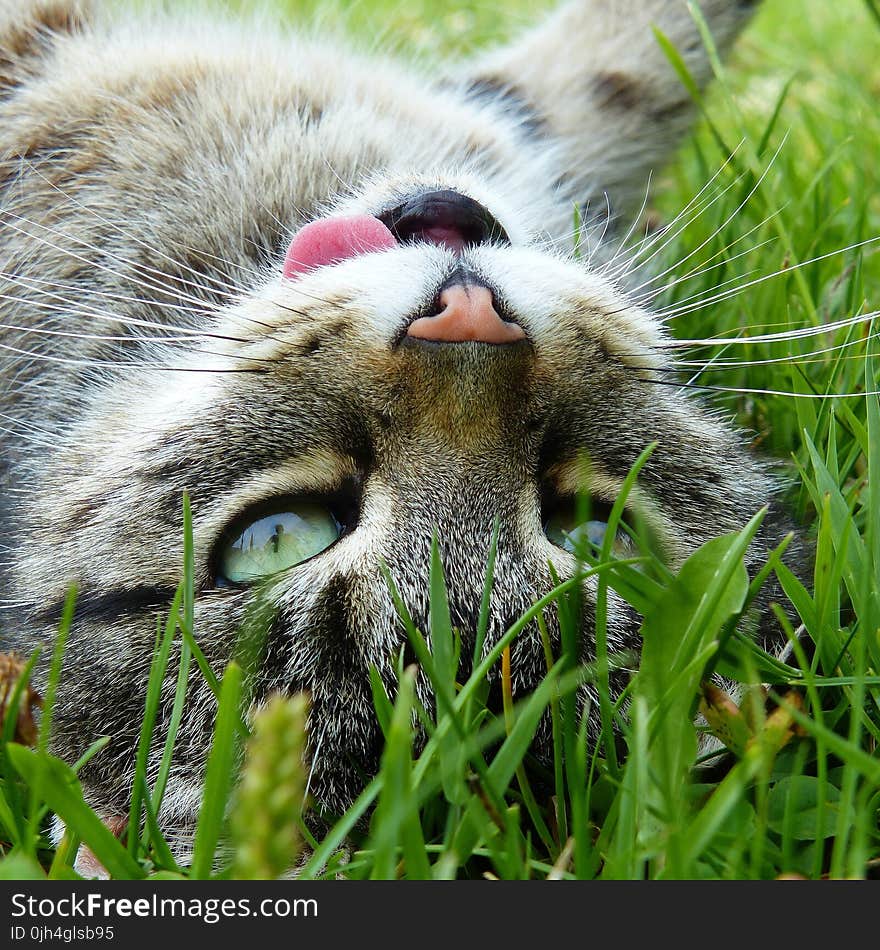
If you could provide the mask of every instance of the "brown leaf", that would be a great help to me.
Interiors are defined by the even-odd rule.
[[[16,686],[24,670],[25,664],[15,653],[0,653],[0,730],[4,729],[9,714],[13,695]],[[13,741],[27,745],[34,745],[37,737],[37,726],[34,711],[42,705],[41,696],[28,685],[24,687],[19,705],[13,737]]]

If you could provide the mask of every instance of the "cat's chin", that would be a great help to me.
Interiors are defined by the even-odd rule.
[[[424,415],[441,428],[454,427],[478,419],[487,422],[496,416],[500,420],[518,412],[526,400],[511,400],[511,395],[532,387],[536,361],[535,349],[527,338],[503,344],[474,341],[450,343],[405,336],[397,344],[396,353],[399,358],[397,373],[401,383],[402,406],[413,421]]]
[[[470,368],[478,370],[486,367],[480,365],[480,360],[493,361],[495,365],[505,366],[504,360],[521,359],[523,353],[531,354],[533,347],[530,341],[523,335],[511,340],[498,341],[482,339],[465,339],[452,341],[409,333],[401,336],[396,344],[396,348],[422,354],[424,358],[435,360],[442,359],[460,362],[461,370],[466,371]]]

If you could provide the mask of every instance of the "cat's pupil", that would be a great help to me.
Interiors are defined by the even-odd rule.
[[[503,227],[485,207],[473,199],[453,190],[442,190],[420,193],[378,217],[402,244],[423,241],[448,247],[458,253],[466,246],[490,242],[511,243]]]

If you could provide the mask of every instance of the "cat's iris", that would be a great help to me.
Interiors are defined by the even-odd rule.
[[[329,510],[317,502],[287,502],[284,510],[266,514],[249,523],[240,531],[235,528],[231,534],[235,539],[222,547],[217,566],[218,580],[237,585],[254,583],[309,559],[334,543],[343,531],[340,524]]]

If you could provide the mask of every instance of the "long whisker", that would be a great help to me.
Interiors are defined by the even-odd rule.
[[[40,337],[58,337],[97,342],[112,342],[141,345],[193,343],[199,343],[203,337],[197,335],[164,337],[123,335],[97,334],[74,331],[55,330],[44,327],[34,327],[0,323],[0,329]],[[197,350],[181,348],[179,352],[220,357],[251,362],[275,363],[278,359],[256,357],[240,354],[225,354],[217,351],[200,348]],[[215,336],[216,339],[225,340],[233,338]],[[73,311],[69,311],[74,315],[83,315]],[[39,358],[44,358],[46,354],[41,354]],[[5,295],[0,294],[0,300]]]
[[[606,190],[604,194],[606,206],[602,231],[597,240],[595,249],[591,250],[588,256],[588,264],[592,261],[593,257],[602,245],[607,234],[611,219],[612,214],[610,200]]]
[[[735,369],[776,364],[796,365],[828,362],[818,358],[825,355],[865,344],[868,340],[880,338],[880,330],[859,338],[848,340],[842,343],[811,350],[802,354],[790,354],[778,357],[769,357],[751,360],[677,360],[672,367],[664,368],[665,371],[679,371],[696,367],[701,371],[708,369],[716,370]],[[840,359],[864,359],[864,354],[840,356]]]
[[[232,300],[240,299],[241,288],[233,284],[225,283],[213,275],[201,272],[170,256],[154,246],[130,234],[113,222],[78,200],[45,177],[33,163],[27,162],[28,166],[47,184],[62,195],[65,199],[112,228],[125,238],[160,256],[176,267],[180,267],[199,279],[207,278],[219,288],[218,290],[208,289],[210,293],[218,293]],[[184,250],[197,253],[210,259],[242,271],[253,279],[255,273],[253,269],[201,249],[195,249],[183,244],[177,244]],[[261,202],[260,207],[273,218],[281,229],[281,233],[289,233],[290,229],[269,209]],[[139,272],[145,270],[162,278],[167,278],[171,276],[162,271],[143,265],[136,265]],[[180,282],[200,290],[204,289],[201,283],[175,277]],[[15,214],[16,219],[41,227],[45,226]],[[92,250],[101,250],[77,238],[72,238]],[[70,237],[63,232],[53,229],[46,229],[60,236]],[[324,299],[311,295],[317,302],[326,303]],[[203,302],[198,298],[181,297],[199,302]],[[248,317],[246,322],[257,322]],[[121,277],[128,277],[124,274],[116,274]],[[11,213],[0,209],[0,213]],[[157,286],[155,289],[165,290]],[[352,190],[349,184],[347,189]]]
[[[649,171],[644,197],[639,209],[626,233],[620,241],[615,252],[604,266],[611,272],[614,268],[615,262],[623,251],[639,223],[642,219],[649,200],[652,181],[653,179],[653,170]],[[708,183],[703,187],[708,187]]]
[[[786,142],[786,138],[783,139],[770,161],[744,199],[707,238],[685,257],[663,271],[653,279],[658,279],[673,271],[692,258],[712,242],[718,234],[722,232],[743,209],[757,192],[769,173]],[[655,257],[659,250],[639,264],[636,270],[642,267]],[[778,209],[774,214],[779,213]],[[772,219],[772,214],[768,220]]]
[[[729,299],[749,288],[790,273],[802,268],[856,249],[880,242],[880,236],[876,236],[824,254],[793,264],[782,269],[747,282],[736,289],[719,294],[712,294],[699,300],[695,303],[684,307],[674,306],[658,311],[657,315],[665,319],[669,319],[679,316],[684,313],[695,312],[721,300]],[[690,341],[692,345],[702,341]]]
[[[0,343],[0,350],[18,357],[25,357],[37,362],[47,362],[55,364],[91,368],[100,368],[104,367],[139,368],[172,372],[239,373],[265,373],[267,369],[253,368],[219,368],[199,366],[174,366],[148,361],[97,359],[82,359],[57,356],[36,351],[23,349],[6,343]],[[238,360],[246,360],[250,362],[275,363],[276,359],[234,356],[220,353],[199,351],[198,356],[209,355]]]
[[[55,244],[47,239],[39,236],[6,221],[4,226],[42,244],[100,271],[105,272],[126,282],[142,286],[151,291],[163,294],[168,297],[185,300],[204,306],[205,300],[181,292],[170,290],[151,280],[143,278],[142,274],[135,275],[121,272]],[[233,311],[227,311],[227,316],[241,323],[257,325],[270,330],[275,328],[248,315]],[[11,216],[27,224],[66,237],[70,236],[0,208],[0,215]],[[105,252],[77,238],[70,239],[101,255]],[[323,299],[299,290],[300,295],[325,303]],[[303,316],[308,315],[291,307],[284,308]],[[150,268],[160,275],[162,272]]]
[[[152,291],[202,306],[207,302],[201,298],[170,289],[144,276],[142,270],[152,271],[168,280],[172,276],[148,267],[143,269],[141,265],[135,265],[137,273],[127,273],[114,269],[54,243],[21,227],[16,226],[7,220],[2,225],[65,255],[124,281],[143,286]],[[0,215],[17,220],[27,225],[72,241],[88,250],[92,251],[99,255],[106,255],[119,263],[123,263],[119,258],[108,254],[105,250],[79,238],[16,214],[6,209],[0,209]],[[228,294],[229,299],[239,299],[232,294]]]
[[[602,272],[608,276],[620,276],[632,268],[635,261],[644,252],[649,251],[651,247],[668,235],[693,207],[699,204],[701,198],[714,184],[731,162],[744,140],[740,142],[718,169],[694,196],[684,205],[670,222],[655,234],[645,234],[632,247],[628,247],[628,242],[642,218],[649,199],[653,173],[649,173],[644,196],[640,207],[626,233],[620,241],[615,252],[602,266]],[[710,205],[705,205],[677,234],[679,234]],[[621,266],[615,268],[615,262],[626,251],[627,257]],[[571,236],[564,240],[570,242]]]
[[[723,393],[753,395],[767,395],[791,398],[803,398],[817,400],[821,400],[841,398],[860,398],[880,396],[880,390],[860,391],[837,393],[800,392],[783,390],[715,385],[710,384],[688,383],[677,381],[635,377],[637,381],[651,385],[668,386],[678,389],[690,389]]]
[[[185,263],[171,257],[162,250],[127,232],[116,223],[100,214],[92,208],[84,204],[49,179],[31,162],[27,162],[29,168],[51,188],[76,207],[84,211],[102,223],[110,227],[127,241],[144,248],[164,259],[176,267],[181,267],[187,272],[199,278],[200,281],[207,279],[216,287],[218,292],[225,296],[236,296],[229,292],[240,289],[223,281],[214,275],[201,273]],[[194,283],[184,279],[184,282],[191,286],[200,287],[202,283]]]
[[[145,329],[154,329],[170,335],[162,336],[148,334],[139,336],[133,334],[112,336],[106,335],[95,335],[79,332],[55,330],[39,327],[9,324],[1,324],[4,329],[24,332],[45,333],[55,335],[91,339],[149,342],[197,341],[201,339],[210,339],[247,344],[254,341],[233,336],[197,330],[189,327],[175,327],[132,318],[123,318],[116,314],[85,307],[73,307],[61,297],[42,291],[35,291],[43,296],[62,300],[62,304],[55,304],[29,297],[24,297],[0,292],[0,299],[72,317],[85,317]]]
[[[44,449],[51,451],[57,449],[57,442],[50,441],[41,439],[29,433],[19,431],[15,429],[4,426],[0,426],[0,433],[14,437],[30,444],[39,446]]]
[[[662,286],[635,298],[640,305],[645,305],[670,289],[680,284],[696,278],[715,269],[723,264],[728,264],[754,253],[778,240],[775,235],[732,256],[724,256],[730,249],[765,225],[769,219],[764,220],[731,242],[688,272],[667,282]],[[740,275],[713,286],[713,291],[728,284],[737,282],[755,272],[756,268],[744,275]],[[659,275],[632,289],[631,293],[635,293],[643,287],[649,286],[655,279],[661,279]],[[679,305],[689,300],[698,299],[703,292],[677,300],[674,305]]]
[[[639,307],[644,307],[650,305],[651,301],[676,285],[698,277],[717,268],[721,262],[717,262],[671,281],[651,293],[643,295],[635,301]],[[742,280],[758,272],[760,268],[753,268],[743,273],[719,282],[714,285],[715,289],[738,286]],[[768,244],[772,243],[775,239],[771,238],[734,256],[724,259],[723,264],[729,264],[750,254]],[[661,321],[665,323],[670,321],[660,316]],[[695,293],[694,298],[700,295]]]
[[[700,340],[685,340],[665,341],[658,345],[663,348],[689,348],[697,346],[717,345],[721,343],[730,344],[748,344],[787,341],[821,335],[839,329],[870,323],[880,315],[880,311],[873,311],[869,313],[850,317],[817,326],[803,327],[777,333],[724,338],[707,338]]]
[[[88,296],[94,296],[110,300],[143,305],[154,309],[175,311],[181,314],[191,314],[201,317],[215,317],[216,310],[203,307],[194,307],[130,295],[102,290],[90,287],[87,291]],[[40,278],[21,273],[0,270],[0,278],[13,284],[24,283],[34,288],[35,292],[49,295],[52,291],[43,290],[40,285],[56,288],[54,295],[60,299],[64,299],[62,291],[66,289],[73,293],[83,294],[83,288],[69,281]],[[163,323],[142,321],[159,329],[174,329]]]
[[[23,428],[46,435],[54,435],[53,432],[38,425],[32,421],[25,421],[19,418],[9,415],[8,413],[0,412],[0,419],[2,419]]]
[[[731,161],[739,147],[738,145],[721,167],[698,193],[673,220],[656,234],[648,236],[638,245],[636,250],[630,253],[618,269],[618,277],[637,272],[644,267],[674,241],[720,199],[745,178],[747,173],[743,172],[718,191],[707,201],[700,204],[694,204],[718,178]],[[695,213],[676,229],[676,227],[692,208],[696,208]],[[643,254],[650,254],[646,259],[640,260]]]
[[[689,385],[695,384],[701,375],[706,369],[705,367],[701,367],[694,372],[688,382]],[[726,348],[722,348],[707,362],[711,363],[713,358],[719,358],[726,352]]]

